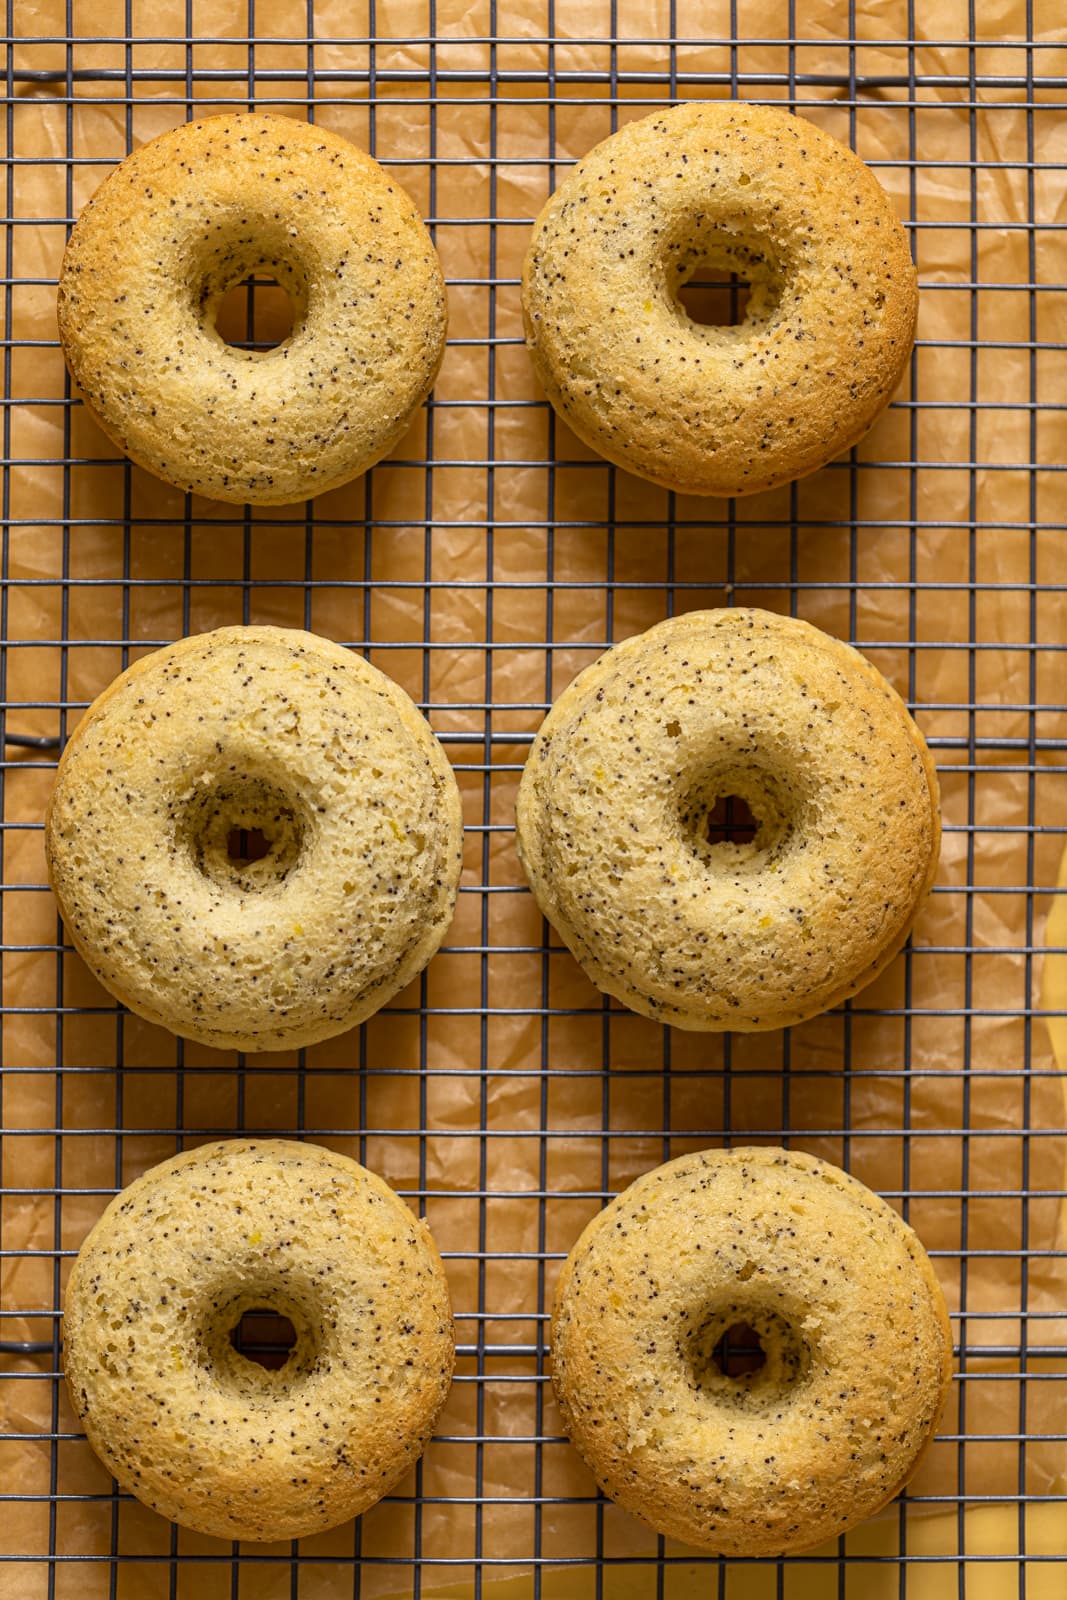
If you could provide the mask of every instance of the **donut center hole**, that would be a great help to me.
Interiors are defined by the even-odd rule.
[[[221,340],[228,345],[251,353],[262,353],[275,349],[291,338],[296,317],[296,307],[288,290],[274,278],[262,275],[252,275],[234,284],[223,293],[215,311],[215,330]]]
[[[792,835],[795,803],[779,778],[759,768],[732,764],[696,774],[683,789],[679,812],[680,828],[692,852],[708,869],[716,872],[763,871],[784,851]]]
[[[712,1359],[723,1375],[729,1378],[740,1378],[757,1371],[766,1364],[767,1357],[756,1332],[747,1322],[742,1321],[734,1324],[726,1330],[712,1352]]]
[[[761,825],[745,798],[739,795],[718,796],[707,816],[704,836],[708,843],[713,845],[725,842],[736,844],[749,844],[755,838]]]
[[[771,320],[781,298],[786,274],[769,240],[756,235],[703,224],[666,243],[665,277],[667,290],[676,311],[694,325],[714,329],[747,329]]]
[[[296,797],[283,793],[277,786],[250,775],[229,772],[195,782],[176,825],[180,841],[184,843],[198,871],[216,885],[244,893],[263,892],[281,885],[302,857],[309,824],[304,808]]]
[[[227,836],[227,852],[231,860],[244,864],[261,860],[269,854],[271,847],[270,841],[259,828],[248,829],[240,828],[232,828]]]
[[[230,1331],[230,1343],[239,1356],[268,1370],[278,1370],[286,1364],[297,1341],[297,1331],[289,1317],[268,1308],[255,1308],[246,1311]]]
[[[193,1356],[204,1373],[223,1390],[233,1394],[277,1394],[280,1389],[291,1389],[316,1369],[321,1355],[325,1332],[318,1285],[310,1294],[294,1293],[292,1285],[259,1261],[248,1260],[246,1271],[248,1277],[260,1279],[236,1298],[228,1297],[222,1285],[199,1320],[199,1342]]]
[[[807,1337],[781,1312],[763,1306],[742,1291],[735,1302],[719,1305],[687,1324],[679,1349],[694,1388],[717,1402],[745,1410],[780,1402],[805,1377],[812,1361]]]
[[[734,274],[727,274],[711,266],[698,265],[689,280],[678,287],[677,299],[690,320],[702,326],[723,327],[739,326],[745,319],[751,294],[751,285]]]
[[[292,342],[303,326],[309,312],[310,286],[298,245],[281,216],[249,212],[238,218],[232,217],[197,248],[189,279],[193,300],[192,312],[205,337],[245,361],[269,360]]]

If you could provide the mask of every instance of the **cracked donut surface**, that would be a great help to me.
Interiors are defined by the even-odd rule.
[[[401,688],[357,654],[327,639],[295,629],[228,627],[182,640],[137,661],[93,702],[63,752],[46,820],[47,866],[68,934],[96,977],[130,1009],[184,1037],[219,1047],[258,1051],[300,1047],[346,1030],[372,1014],[422,969],[441,943],[453,915],[461,864],[463,817],[451,765],[425,719]]]
[[[552,1323],[552,1370],[564,1427],[606,1494],[659,1533],[729,1556],[771,1556],[806,1549],[843,1532],[888,1502],[912,1476],[935,1432],[951,1381],[952,1340],[943,1294],[921,1241],[881,1198],[838,1168],[804,1153],[768,1147],[689,1153],[641,1177],[589,1223],[563,1266]],[[723,1341],[744,1329],[750,1353],[745,1369],[734,1373]]]
[[[336,1151],[291,1141],[250,1139],[219,1142],[178,1155],[145,1173],[114,1198],[81,1247],[64,1297],[64,1364],[71,1401],[94,1449],[123,1487],[168,1518],[218,1538],[274,1541],[316,1533],[361,1513],[387,1492],[424,1450],[448,1393],[454,1362],[453,1322],[445,1272],[427,1227],[380,1178]],[[290,1321],[296,1341],[283,1365],[273,1371],[238,1351],[231,1339],[245,1312],[265,1309]]]
[[[444,278],[429,234],[411,199],[370,156],[333,132],[305,122],[259,112],[210,117],[167,131],[132,153],[105,180],[77,221],[64,255],[57,298],[60,335],[69,369],[97,423],[131,459],[181,489],[234,503],[291,503],[322,493],[364,472],[396,444],[432,386],[443,355],[447,316]],[[293,331],[273,350],[245,350],[225,343],[215,321],[225,292],[252,275],[278,282],[293,304]]]
[[[933,882],[941,839],[937,774],[921,733],[891,685],[859,652],[804,622],[758,610],[738,608],[681,614],[615,646],[578,676],[553,705],[534,741],[518,791],[517,834],[520,856],[540,907],[595,984],[636,1011],[682,1028],[754,1030],[789,1026],[834,1006],[870,982],[901,948]],[[755,831],[751,840],[716,839],[708,824],[720,802],[733,798],[747,803]]]
[[[813,472],[860,440],[888,403],[903,374],[914,340],[919,291],[907,237],[876,177],[851,150],[807,121],[779,110],[736,102],[692,102],[631,122],[595,148],[564,178],[536,221],[522,274],[526,342],[551,403],[579,437],[612,462],[667,488],[694,495],[749,495]],[[678,294],[688,281],[709,276],[750,285],[745,315],[736,326],[704,326],[691,319]]]

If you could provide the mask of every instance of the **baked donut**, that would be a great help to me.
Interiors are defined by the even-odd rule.
[[[526,257],[522,289],[527,342],[536,371],[553,405],[577,435],[609,460],[668,489],[699,495],[750,495],[811,473],[858,442],[884,408],[900,380],[914,342],[918,284],[905,233],[877,179],[851,150],[810,123],[780,110],[733,101],[680,104],[627,125],[592,150],[567,176],[540,213]],[[678,293],[697,273],[736,278],[751,286],[744,317],[737,326],[703,326],[690,319]]]
[[[93,1448],[122,1486],[162,1515],[200,1532],[228,1539],[287,1540],[329,1529],[375,1504],[424,1451],[449,1390],[454,1361],[454,1336],[447,1280],[428,1229],[380,1178],[346,1157],[319,1146],[270,1139],[223,1141],[178,1155],[149,1170],[112,1200],[81,1248],[66,1290],[64,1320],[65,1369],[71,1400]],[[282,1368],[273,1371],[240,1353],[231,1340],[246,1311],[268,1310],[290,1321],[296,1340]]]
[[[842,1533],[892,1499],[912,1476],[936,1429],[951,1380],[952,1341],[944,1297],[919,1238],[885,1202],[845,1172],[801,1152],[770,1148],[737,1148],[685,1155],[641,1177],[588,1224],[562,1268],[552,1325],[553,1381],[566,1431],[605,1493],[658,1532],[731,1557],[789,1555]],[[738,1338],[753,1349],[735,1376],[723,1348]]]
[[[61,267],[58,302],[59,331],[66,361],[92,415],[113,441],[138,464],[184,490],[229,502],[288,503],[320,494],[366,471],[397,443],[432,386],[444,351],[446,292],[436,251],[411,200],[368,155],[324,127],[257,112],[210,117],[167,131],[129,155],[102,183],[75,225]],[[293,332],[274,349],[250,352],[225,343],[215,324],[224,293],[254,273],[275,280],[293,302]]]
[[[804,622],[758,610],[738,608],[678,615],[610,649],[578,676],[553,705],[534,742],[518,789],[517,822],[519,853],[540,907],[595,984],[643,1015],[688,1029],[749,1031],[789,1026],[830,1008],[868,984],[899,951],[933,882],[941,837],[936,772],[923,738],[894,689],[857,651]],[[707,830],[717,802],[734,796],[747,803],[757,828],[751,841],[712,841]]]
[[[310,633],[271,627],[230,627],[182,640],[137,661],[93,702],[63,752],[46,818],[47,868],[71,942],[102,984],[131,1010],[189,1039],[245,1052],[297,1048],[345,1031],[372,1014],[421,971],[442,940],[453,915],[461,864],[462,820],[458,788],[450,766],[428,724],[401,689],[356,653]]]

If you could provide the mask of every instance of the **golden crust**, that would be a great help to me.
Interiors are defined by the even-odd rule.
[[[668,489],[699,495],[736,496],[755,493],[813,472],[860,440],[888,403],[903,374],[914,340],[919,291],[906,235],[877,179],[851,150],[800,117],[740,102],[693,102],[632,122],[592,150],[559,185],[536,221],[522,275],[527,348],[551,403],[579,437],[609,460]],[[702,326],[689,319],[677,293],[700,266],[752,282],[745,320],[735,327]]]
[[[788,1026],[831,1008],[871,982],[900,950],[933,883],[940,846],[939,793],[935,769],[924,739],[895,690],[857,651],[802,621],[757,610],[740,608],[680,615],[616,646],[579,675],[554,704],[536,737],[519,787],[516,834],[520,856],[540,907],[594,983],[644,1015],[688,1029],[751,1031]],[[705,826],[717,799],[733,795],[747,802],[761,826],[751,844],[708,843]]]
[[[59,331],[67,363],[91,414],[113,441],[138,464],[183,489],[232,503],[293,503],[333,488],[367,470],[398,441],[431,388],[443,356],[447,315],[444,281],[433,243],[411,200],[370,157],[336,134],[304,122],[257,112],[212,117],[170,130],[135,151],[105,179],[74,227],[62,264],[58,301]],[[293,333],[271,352],[249,352],[227,345],[215,330],[215,316],[226,289],[253,273],[275,278],[295,305]]]
[[[572,1250],[559,1280],[552,1326],[553,1381],[566,1430],[605,1493],[658,1532],[731,1557],[790,1555],[836,1536],[885,1505],[913,1474],[934,1436],[951,1385],[952,1343],[947,1308],[929,1258],[913,1231],[876,1194],[837,1168],[800,1152],[762,1147],[690,1154],[644,1175],[591,1221]],[[725,1332],[742,1323],[757,1331],[766,1360],[759,1371],[727,1377],[712,1354]]]
[[[224,1141],[182,1154],[148,1171],[113,1199],[81,1248],[67,1287],[64,1320],[64,1363],[71,1400],[92,1446],[124,1488],[169,1519],[219,1538],[274,1541],[316,1533],[358,1515],[383,1496],[423,1452],[448,1393],[454,1362],[454,1335],[447,1281],[429,1230],[381,1179],[342,1155],[314,1145],[269,1139]],[[292,1322],[297,1340],[284,1367],[271,1371],[238,1354],[229,1338],[246,1310],[272,1309]]]
[[[46,854],[50,879],[71,941],[98,979],[131,1010],[184,1036],[213,1046],[254,1051],[296,1048],[342,1032],[374,1013],[425,966],[447,932],[455,906],[462,855],[462,815],[456,778],[429,725],[401,689],[357,654],[314,634],[268,627],[230,627],[179,641],[136,662],[94,701],[65,748],[46,816]],[[268,850],[258,861],[232,856],[235,833],[261,831]]]

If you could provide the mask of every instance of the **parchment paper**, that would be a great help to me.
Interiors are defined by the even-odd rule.
[[[740,4],[734,53],[727,0],[621,3],[614,50],[608,3],[557,3],[551,82],[545,2],[438,0],[434,130],[428,107],[430,9],[416,0],[378,0],[371,46],[365,4],[320,0],[315,7],[316,119],[376,151],[432,220],[450,284],[451,343],[434,399],[387,465],[312,507],[250,513],[183,496],[123,462],[78,406],[66,408],[53,300],[65,226],[127,147],[193,115],[248,101],[248,11],[217,2],[192,9],[194,45],[187,51],[184,2],[133,3],[129,55],[123,4],[76,1],[69,59],[60,0],[18,7],[15,69],[113,68],[110,81],[77,81],[68,127],[62,84],[16,85],[10,319],[12,381],[7,686],[11,729],[69,732],[83,707],[136,653],[182,634],[240,620],[306,626],[362,648],[426,707],[458,770],[469,826],[463,896],[444,954],[367,1029],[294,1057],[235,1058],[189,1045],[116,1010],[69,950],[60,964],[39,828],[53,772],[31,755],[7,773],[3,1003],[3,1247],[0,1275],[4,1338],[48,1339],[69,1258],[54,1266],[53,1241],[73,1253],[118,1183],[217,1131],[297,1129],[364,1160],[424,1209],[447,1260],[464,1353],[438,1441],[392,1502],[302,1547],[297,1592],[307,1600],[352,1594],[351,1552],[362,1554],[361,1595],[413,1594],[409,1554],[418,1516],[423,1592],[472,1578],[474,1554],[512,1562],[523,1594],[530,1555],[590,1556],[655,1558],[656,1541],[615,1507],[597,1508],[591,1479],[563,1439],[543,1364],[534,1353],[561,1257],[608,1195],[666,1157],[732,1137],[791,1142],[840,1163],[907,1210],[957,1311],[966,1249],[965,1373],[914,1495],[1062,1495],[1067,1483],[1062,1436],[1062,1356],[1028,1355],[1026,1397],[1012,1347],[1052,1350],[1064,1301],[1062,1081],[1034,1006],[1044,916],[1063,838],[1063,656],[1030,643],[1063,644],[1067,597],[1061,475],[1065,432],[1063,402],[1062,356],[1031,343],[1062,341],[1065,292],[1025,286],[1067,283],[1062,174],[1067,122],[1054,108],[1026,115],[1019,87],[983,88],[972,134],[967,87],[873,88],[854,115],[833,87],[801,86],[800,109],[871,159],[914,234],[924,292],[913,373],[858,455],[872,470],[837,470],[738,504],[732,531],[722,504],[678,499],[606,468],[549,415],[522,350],[518,276],[530,221],[562,168],[611,130],[613,86],[621,122],[669,98],[669,83],[641,79],[676,68],[678,97],[728,95],[729,84],[690,86],[686,73],[779,73],[779,83],[745,92],[786,100],[790,73],[905,73],[905,0],[871,0],[849,54],[844,7],[827,0],[796,8],[803,46],[788,48],[786,0]],[[947,832],[938,886],[903,957],[850,1010],[780,1035],[720,1039],[672,1033],[603,1004],[554,938],[542,990],[542,924],[519,871],[511,829],[517,774],[546,703],[600,648],[677,610],[737,601],[788,610],[793,577],[798,615],[856,641],[914,704],[940,765]],[[108,1560],[57,1564],[55,1595],[231,1596],[230,1549],[109,1496],[110,1480],[82,1439],[48,1357],[4,1358],[0,1427],[0,1486],[0,1552],[19,1554],[60,1554],[120,1558],[113,1591]],[[921,1499],[848,1536],[850,1553],[882,1554],[1064,1548],[1062,1506],[929,1516]],[[259,0],[253,68],[257,104],[307,114],[307,10],[295,0]],[[980,7],[981,73],[1067,72],[1054,6],[1034,3],[1036,50],[1026,56],[1022,0]],[[919,76],[968,75],[964,0],[930,0],[911,63]],[[239,1594],[267,1598],[293,1593],[288,1547],[244,1548]],[[0,1594],[21,1600],[51,1593],[44,1564],[0,1563]],[[836,1570],[787,1566],[790,1596],[838,1594]],[[652,1567],[608,1566],[605,1594],[651,1595]],[[543,1593],[565,1600],[594,1593],[589,1569],[546,1577]],[[900,1592],[896,1565],[849,1569],[865,1595]],[[732,1573],[746,1597],[776,1593],[771,1565]],[[949,1569],[909,1565],[908,1595],[927,1597]],[[999,1594],[1014,1568],[975,1567],[973,1594]],[[672,1566],[664,1593],[709,1580]],[[1028,1592],[1043,1595],[1052,1567],[1034,1564]]]

